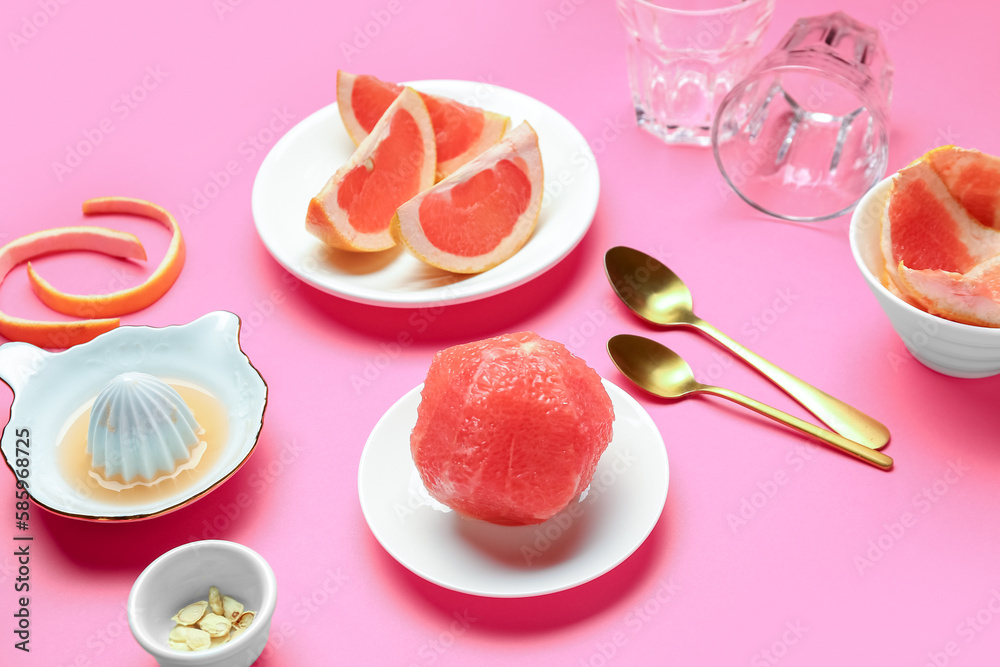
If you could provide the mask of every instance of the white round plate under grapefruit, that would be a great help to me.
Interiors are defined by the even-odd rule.
[[[447,96],[470,106],[477,106],[510,116],[512,128],[526,119],[538,134],[546,184],[539,220],[531,238],[512,258],[481,274],[459,275],[431,267],[399,248],[376,253],[359,253],[330,249],[306,231],[305,222],[309,201],[340,166],[347,162],[355,148],[342,123],[336,103],[323,108],[298,123],[274,145],[260,166],[252,190],[252,211],[258,233],[269,253],[287,270],[315,288],[357,302],[384,306],[409,307],[462,303],[490,296],[517,287],[551,268],[573,250],[589,228],[596,212],[599,192],[599,178],[596,159],[584,137],[566,118],[545,104],[526,95],[488,83],[451,80],[431,80],[406,83],[420,91]]]
[[[419,576],[448,589],[481,596],[504,598],[537,596],[565,590],[593,580],[623,562],[643,543],[660,518],[666,499],[669,471],[663,439],[651,418],[633,398],[607,380],[603,380],[615,410],[614,437],[602,457],[592,483],[583,498],[544,523],[527,526],[502,526],[462,517],[431,498],[424,488],[409,451],[410,433],[415,423],[421,385],[401,397],[376,424],[365,446],[359,465],[359,497],[364,516],[376,539],[399,563]]]

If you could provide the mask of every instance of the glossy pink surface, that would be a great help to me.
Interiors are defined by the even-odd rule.
[[[32,511],[28,532],[16,530],[13,479],[0,473],[0,663],[44,666],[154,664],[128,633],[124,607],[133,579],[157,556],[186,541],[214,537],[242,542],[267,558],[276,572],[279,590],[270,643],[258,665],[810,665],[987,665],[1000,653],[1000,572],[997,567],[1000,456],[999,379],[960,380],[933,373],[911,358],[856,271],[847,240],[848,216],[810,226],[763,218],[727,189],[708,149],[669,147],[635,127],[626,75],[624,37],[612,1],[556,0],[477,4],[452,0],[365,0],[356,3],[188,0],[155,6],[125,1],[10,0],[0,8],[5,131],[0,159],[1,241],[48,227],[84,223],[80,203],[94,196],[123,195],[151,200],[175,213],[186,235],[188,262],[172,290],[154,306],[123,318],[125,324],[182,323],[219,308],[243,317],[243,346],[268,383],[270,397],[258,453],[222,488],[182,511],[135,525],[94,525]],[[396,563],[371,536],[358,507],[356,469],[364,442],[383,410],[421,381],[434,351],[449,345],[527,328],[565,343],[611,381],[627,387],[603,350],[614,333],[648,333],[683,354],[698,376],[804,416],[792,401],[708,341],[692,333],[657,331],[638,322],[613,296],[601,268],[605,249],[621,243],[653,253],[689,282],[699,315],[778,364],[884,421],[891,430],[896,469],[885,474],[712,397],[667,404],[632,390],[662,429],[670,459],[671,482],[664,514],[646,544],[614,571],[577,589],[535,599],[493,600],[450,592],[420,579]],[[271,258],[255,233],[249,202],[254,175],[268,148],[295,123],[334,100],[337,67],[397,81],[444,78],[484,81],[521,91],[554,107],[578,127],[596,153],[603,189],[593,228],[572,255],[530,284],[483,301],[448,308],[384,309],[350,303],[302,285]],[[890,171],[946,142],[1000,154],[1000,49],[994,36],[1000,9],[987,3],[877,0],[779,4],[763,47],[767,51],[796,17],[840,9],[881,28],[896,69],[891,115]],[[163,254],[168,234],[153,221],[116,216],[86,222],[113,225],[140,235],[151,261],[133,265],[85,255],[44,258],[35,267],[56,285],[77,291],[107,291],[140,282]],[[14,648],[18,566],[14,535],[30,536],[30,654]],[[29,292],[23,268],[16,268],[0,288],[0,310],[26,316],[52,316]],[[1,389],[0,410],[6,412],[11,392]]]

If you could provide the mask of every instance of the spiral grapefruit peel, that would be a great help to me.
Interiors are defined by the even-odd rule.
[[[146,260],[145,252],[138,238],[131,234],[100,227],[75,226],[58,228],[32,233],[19,238],[0,248],[0,283],[16,265],[39,256],[66,251],[89,250],[120,258]],[[21,341],[48,348],[64,348],[88,341],[101,334],[117,327],[119,322],[118,318],[59,322],[47,322],[14,317],[0,311],[0,333],[9,340]]]
[[[42,302],[57,312],[78,317],[114,317],[134,312],[147,307],[163,296],[175,282],[185,262],[186,250],[179,226],[171,214],[161,207],[148,201],[123,197],[102,197],[85,201],[83,205],[83,215],[93,215],[119,213],[151,218],[163,224],[172,234],[167,250],[158,267],[142,284],[115,292],[101,295],[71,295],[56,289],[36,272],[29,262],[27,267],[29,280],[33,290]]]
[[[36,272],[29,262],[32,258],[57,252],[87,250],[125,259],[146,260],[146,253],[139,239],[131,234],[100,227],[84,226],[57,228],[29,234],[0,248],[0,282],[18,263],[27,262],[28,277],[33,290],[44,303],[57,312],[78,317],[97,318],[66,322],[47,322],[13,317],[0,312],[0,334],[9,339],[31,343],[40,347],[64,348],[85,342],[120,325],[118,316],[137,311],[150,305],[166,293],[176,280],[184,264],[186,253],[182,235],[175,219],[162,207],[144,200],[122,197],[104,197],[87,200],[83,205],[84,215],[119,213],[143,216],[159,221],[173,233],[164,257],[155,271],[140,285],[109,294],[84,296],[67,294],[56,289]]]
[[[510,120],[507,116],[463,104],[449,98],[420,92],[420,96],[428,109],[434,132],[436,147],[436,180],[442,179],[501,139],[509,126]],[[337,95],[338,109],[348,134],[357,146],[371,131],[381,116],[403,89],[401,85],[383,81],[371,75],[356,75],[337,70]]]

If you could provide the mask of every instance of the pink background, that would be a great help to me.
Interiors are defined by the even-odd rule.
[[[33,511],[32,653],[12,648],[14,483],[0,478],[0,663],[50,666],[153,664],[128,633],[123,606],[135,576],[160,553],[195,538],[220,537],[247,544],[267,557],[278,574],[279,600],[269,645],[259,665],[673,664],[678,665],[986,665],[1000,655],[1000,568],[997,563],[1000,450],[997,443],[999,378],[961,381],[931,372],[909,356],[855,269],[847,241],[848,216],[812,226],[768,220],[725,191],[709,150],[667,147],[635,127],[625,73],[625,44],[612,1],[557,0],[478,3],[449,0],[366,0],[350,3],[185,0],[168,4],[7,0],[0,11],[4,123],[0,241],[52,226],[82,224],[81,201],[113,193],[149,199],[180,215],[232,160],[241,169],[197,215],[181,220],[190,254],[176,286],[154,306],[124,318],[126,324],[184,323],[214,309],[231,309],[244,319],[244,348],[269,383],[271,398],[258,451],[236,477],[195,505],[160,519],[129,525],[92,525]],[[444,346],[525,328],[564,342],[610,380],[626,387],[603,351],[606,339],[619,332],[650,332],[684,355],[698,375],[802,415],[789,399],[696,334],[649,330],[614,301],[600,265],[606,248],[630,244],[663,258],[693,289],[698,313],[763,355],[886,422],[897,469],[883,474],[712,397],[667,405],[630,390],[648,408],[665,438],[672,476],[664,514],[647,542],[618,569],[574,590],[534,599],[492,600],[446,591],[411,574],[382,550],[363,521],[357,497],[356,470],[366,436],[384,410],[422,379],[432,354]],[[597,153],[603,189],[592,229],[573,253],[544,275],[512,292],[429,315],[421,332],[408,311],[356,305],[297,283],[270,257],[256,235],[249,205],[254,173],[278,134],[333,100],[336,68],[398,80],[453,78],[493,83],[524,92],[552,106],[576,125]],[[995,36],[1000,10],[988,4],[931,0],[780,3],[764,44],[769,49],[797,16],[841,9],[883,29],[896,68],[889,167],[893,170],[940,143],[954,143],[1000,154],[1000,43]],[[47,258],[37,264],[58,286],[97,292],[140,281],[147,269],[83,255]],[[0,309],[24,316],[53,317],[31,294],[19,267],[0,288]],[[358,392],[351,382],[404,330],[415,341]],[[123,217],[101,220],[140,234],[155,265],[167,239],[157,224]],[[103,124],[111,129],[73,171],[56,175],[52,164]],[[774,494],[743,524],[732,523],[744,504],[768,487]],[[375,16],[387,23],[352,53],[343,51]],[[603,307],[612,310],[598,327],[588,325]],[[456,635],[455,615],[471,621]],[[253,504],[234,511],[241,493]]]

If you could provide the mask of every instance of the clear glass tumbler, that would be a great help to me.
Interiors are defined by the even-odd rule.
[[[828,15],[799,19],[776,46],[720,103],[711,135],[715,157],[722,174],[737,193],[752,206],[775,217],[799,221],[816,221],[834,217],[850,211],[867,191],[883,177],[888,161],[888,114],[891,95],[893,68],[878,32],[839,11]]]
[[[629,78],[638,125],[668,143],[709,145],[714,113],[719,103],[735,84],[746,75],[756,58],[759,45],[773,14],[775,0],[617,0],[618,11],[627,33]]]

